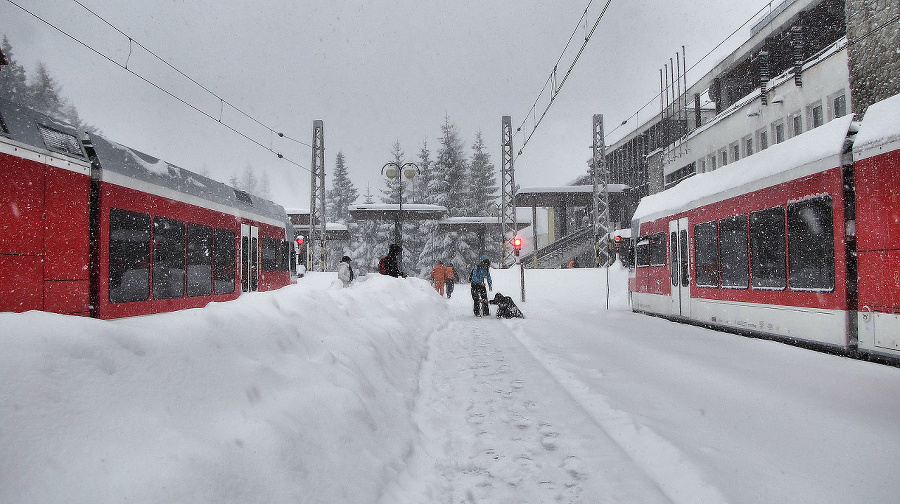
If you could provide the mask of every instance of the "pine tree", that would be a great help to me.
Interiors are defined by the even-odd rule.
[[[16,61],[12,47],[7,37],[4,35],[0,48],[8,61],[8,65],[4,65],[0,70],[0,96],[8,100],[24,105],[29,105],[29,95],[26,74],[24,67]]]
[[[437,179],[427,140],[425,140],[419,152],[418,161],[420,172],[416,179],[416,190],[420,202],[427,204],[435,204],[439,199],[437,195]],[[421,276],[427,276],[435,263],[442,258],[437,246],[436,239],[438,231],[438,223],[431,221],[425,221],[418,227],[421,243],[421,250],[416,264]]]
[[[353,221],[349,213],[349,206],[354,203],[358,196],[358,191],[350,180],[343,152],[338,152],[335,163],[335,168],[332,178],[332,188],[326,191],[326,218],[328,222],[344,224],[351,230]],[[327,241],[329,264],[329,270],[335,269],[346,248],[352,248],[352,244],[341,241]]]
[[[435,170],[438,181],[436,185],[436,203],[447,208],[449,216],[465,216],[467,212],[468,190],[469,185],[466,159],[462,142],[459,137],[456,126],[451,123],[448,116],[442,128],[442,135],[439,141],[440,145],[435,163]],[[457,265],[468,264],[473,260],[474,254],[468,238],[465,234],[454,231],[439,234],[435,239],[435,247],[439,257],[452,262]]]
[[[38,62],[35,73],[28,87],[29,101],[32,106],[39,111],[49,116],[62,119],[66,116],[64,110],[67,104],[60,96],[59,86],[55,80],[50,75],[46,67],[42,62]]]
[[[487,216],[498,212],[491,207],[496,208],[499,187],[497,183],[495,166],[491,162],[490,155],[485,149],[482,133],[478,131],[472,146],[473,151],[469,171],[469,215],[476,216]],[[500,251],[500,236],[498,231],[494,233],[488,233],[484,236],[485,244],[485,252],[496,261],[499,257]],[[468,236],[469,243],[476,243],[483,238],[476,236]]]
[[[386,247],[379,241],[376,235],[380,222],[372,220],[354,221],[348,224],[351,234],[350,255],[359,272],[378,272],[377,268],[380,257],[386,254]],[[363,195],[364,203],[371,204],[376,203],[370,186],[367,186],[367,192]]]
[[[326,209],[327,218],[330,222],[345,223],[351,220],[349,213],[348,207],[355,202],[359,195],[358,191],[350,179],[344,156],[342,152],[338,152],[336,158],[335,167],[332,178],[332,188],[326,192]]]

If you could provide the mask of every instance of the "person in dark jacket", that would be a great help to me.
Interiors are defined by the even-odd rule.
[[[498,306],[498,309],[496,315],[497,318],[525,318],[523,314],[513,301],[511,297],[505,296],[498,292],[495,296],[493,300],[489,301],[490,304],[494,304]]]
[[[487,289],[492,290],[492,281],[489,268],[490,262],[488,257],[484,255],[478,265],[473,268],[470,279],[471,287],[471,294],[474,304],[474,312],[477,317],[490,315],[487,294],[485,286],[485,280],[487,283]]]
[[[402,248],[399,244],[390,244],[388,255],[383,258],[384,264],[384,269],[383,274],[395,277],[406,277],[406,274],[401,271],[401,265],[400,267]]]

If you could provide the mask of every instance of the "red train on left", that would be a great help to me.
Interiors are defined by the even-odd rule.
[[[0,98],[0,191],[3,203],[0,213],[0,311],[17,312],[36,310],[109,319],[200,307],[212,301],[233,300],[243,292],[276,289],[291,283],[293,230],[283,207],[94,135],[84,135],[69,125]]]

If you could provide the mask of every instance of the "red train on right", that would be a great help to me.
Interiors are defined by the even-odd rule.
[[[630,279],[632,310],[726,330],[785,341],[853,356],[900,362],[900,94],[870,106],[861,122],[855,122],[847,115],[711,172],[698,174],[665,191],[642,199],[632,220],[636,264]]]

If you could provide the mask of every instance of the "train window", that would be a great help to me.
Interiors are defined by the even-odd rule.
[[[788,235],[788,255],[790,287],[795,290],[832,291],[835,286],[835,264],[832,201],[831,196],[822,196],[789,204],[787,211]]]
[[[71,134],[59,131],[40,124],[37,125],[45,145],[49,150],[77,157],[84,158],[84,154],[80,144],[76,136]]]
[[[641,237],[638,242],[636,246],[636,267],[645,267],[650,265],[650,254],[649,237]]]
[[[213,231],[211,227],[188,223],[187,228],[187,296],[206,296],[212,293],[212,265]]]
[[[785,212],[782,206],[750,213],[750,242],[752,287],[759,289],[782,289],[786,288]]]
[[[667,247],[666,246],[666,235],[663,231],[649,236],[649,244],[650,266],[665,266],[667,257],[666,256]]]
[[[235,252],[236,234],[230,231],[221,229],[216,229],[214,235],[214,257],[213,268],[214,290],[215,294],[228,294],[235,292],[235,274],[236,256]]]
[[[271,238],[262,238],[262,271],[275,271],[277,268],[277,260],[278,240]]]
[[[185,226],[182,222],[170,219],[157,217],[153,219],[153,267],[152,278],[154,299],[167,299],[178,298],[184,296],[185,274]]]
[[[150,215],[116,209],[110,209],[109,220],[109,263],[108,294],[110,303],[141,301],[149,298],[151,246],[150,245]]]
[[[719,259],[718,236],[718,224],[716,220],[710,222],[698,224],[694,226],[694,233],[696,281],[697,285],[703,287],[719,287]]]
[[[290,242],[283,240],[279,240],[279,246],[276,252],[276,267],[278,271],[290,271],[290,261],[291,253]]]
[[[749,283],[749,274],[747,220],[747,215],[739,215],[719,220],[721,258],[721,286],[727,288],[747,288]]]
[[[8,136],[9,135],[9,131],[3,118],[2,114],[0,114],[0,135]]]

